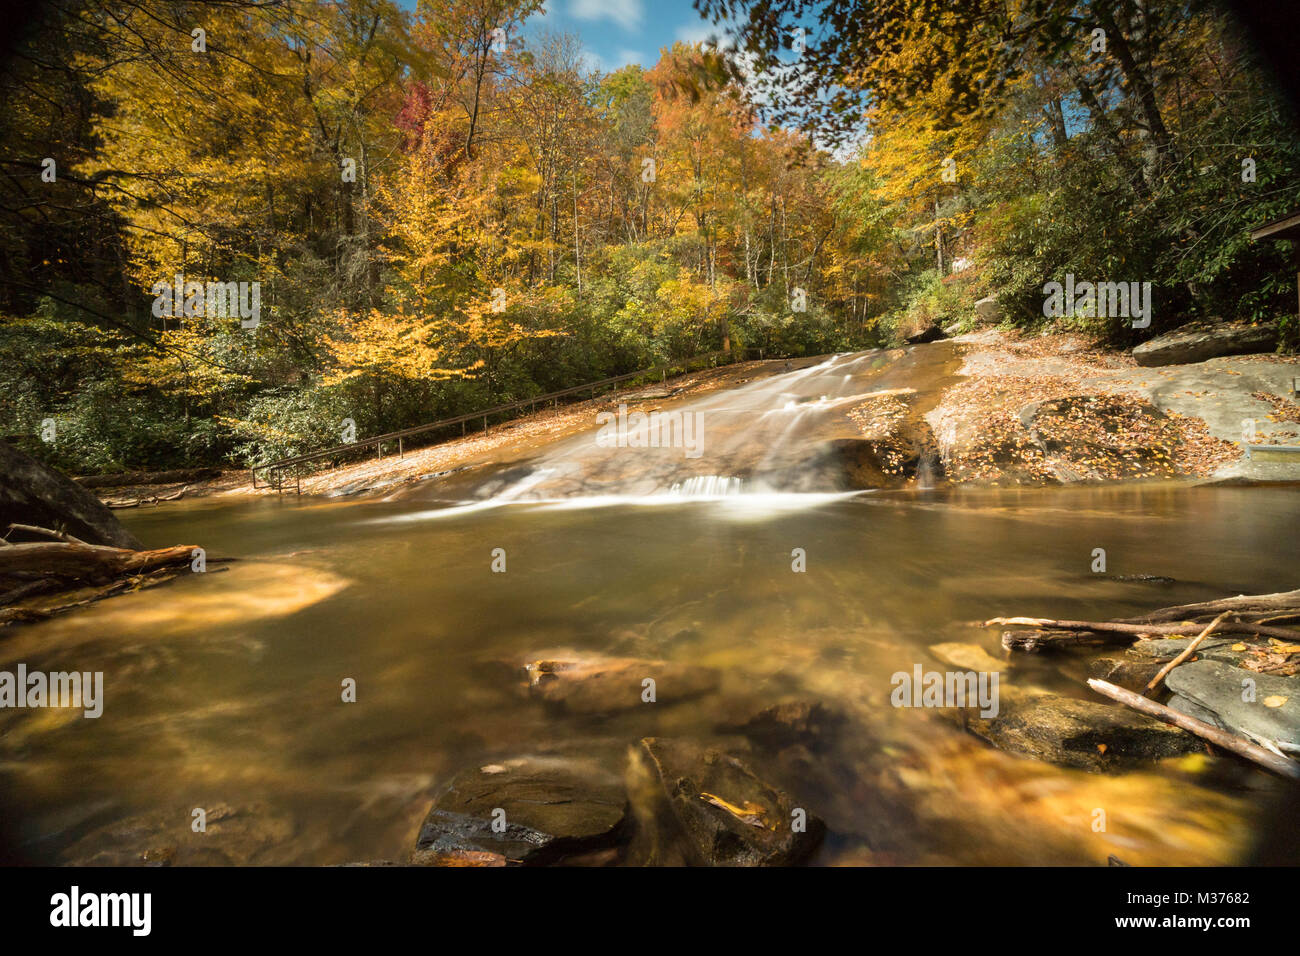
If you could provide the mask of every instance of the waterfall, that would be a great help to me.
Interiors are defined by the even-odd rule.
[[[712,498],[740,494],[744,483],[742,478],[710,475],[706,476],[694,476],[673,484],[666,494],[683,497],[702,498]]]

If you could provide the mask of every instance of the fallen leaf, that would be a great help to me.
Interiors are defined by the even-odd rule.
[[[1272,695],[1263,699],[1263,703],[1266,707],[1275,708],[1281,707],[1288,701],[1289,697],[1278,695]]]

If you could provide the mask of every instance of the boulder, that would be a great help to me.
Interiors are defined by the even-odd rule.
[[[908,344],[918,344],[936,341],[945,337],[943,331],[934,319],[927,317],[916,317],[906,316],[899,320],[895,333],[899,340]]]
[[[1154,338],[1135,347],[1132,354],[1139,365],[1149,367],[1196,363],[1216,357],[1275,351],[1278,335],[1276,327],[1236,322],[1188,326]]]
[[[988,719],[972,717],[973,711],[968,711],[967,728],[1002,750],[1060,765],[1096,772],[1131,768],[1153,760],[1186,754],[1200,749],[1199,738],[1147,716],[1118,706],[1045,694],[1000,700],[999,715]]]
[[[718,689],[721,675],[715,669],[667,661],[632,658],[567,656],[533,660],[524,666],[530,694],[567,713],[582,714],[608,714],[649,705],[643,698],[645,680],[650,677],[655,683],[655,705],[679,702]]]
[[[614,847],[623,835],[627,801],[621,778],[589,762],[571,758],[526,756],[468,769],[456,776],[431,808],[422,825],[410,863],[445,866],[498,866],[513,863],[540,865],[568,862],[590,853]]]
[[[88,543],[140,550],[143,545],[124,529],[113,514],[96,496],[67,477],[0,440],[0,535],[6,531],[10,523],[20,523],[66,532]],[[17,532],[9,540],[50,540],[43,537],[25,537]]]
[[[796,804],[787,794],[770,786],[736,757],[691,742],[647,737],[634,749],[628,784],[638,810],[637,835],[630,854],[635,862],[648,865],[775,866],[795,864],[806,860],[818,847],[826,831],[822,821]]]
[[[1216,715],[1222,726],[1233,732],[1253,739],[1283,742],[1300,748],[1300,678],[1257,673],[1214,660],[1200,660],[1180,665],[1166,677],[1165,682],[1171,691]],[[1253,700],[1243,700],[1246,679],[1254,681]]]
[[[982,325],[996,325],[1000,323],[1002,318],[1000,308],[996,297],[990,296],[981,299],[976,302],[974,308],[977,322]]]

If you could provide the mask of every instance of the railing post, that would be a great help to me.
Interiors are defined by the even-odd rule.
[[[399,458],[404,456],[404,451],[403,440],[400,436],[398,440],[399,444]]]

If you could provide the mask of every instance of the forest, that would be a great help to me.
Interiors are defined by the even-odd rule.
[[[12,42],[0,81],[0,436],[74,474],[214,464],[247,466],[336,444],[346,419],[365,437],[709,352],[801,356],[900,343],[934,328],[968,329],[976,300],[995,295],[1006,326],[1081,330],[1116,348],[1197,319],[1278,322],[1283,350],[1296,348],[1295,275],[1286,243],[1251,243],[1248,231],[1300,203],[1295,117],[1227,11],[1207,0],[975,0],[971,2],[699,0],[697,7],[716,27],[716,42],[665,47],[654,64],[601,72],[574,37],[531,30],[540,0],[421,0],[413,11],[386,0],[57,1],[44,4]],[[1043,286],[1066,275],[1151,285],[1150,329],[1083,314],[1044,317]]]

